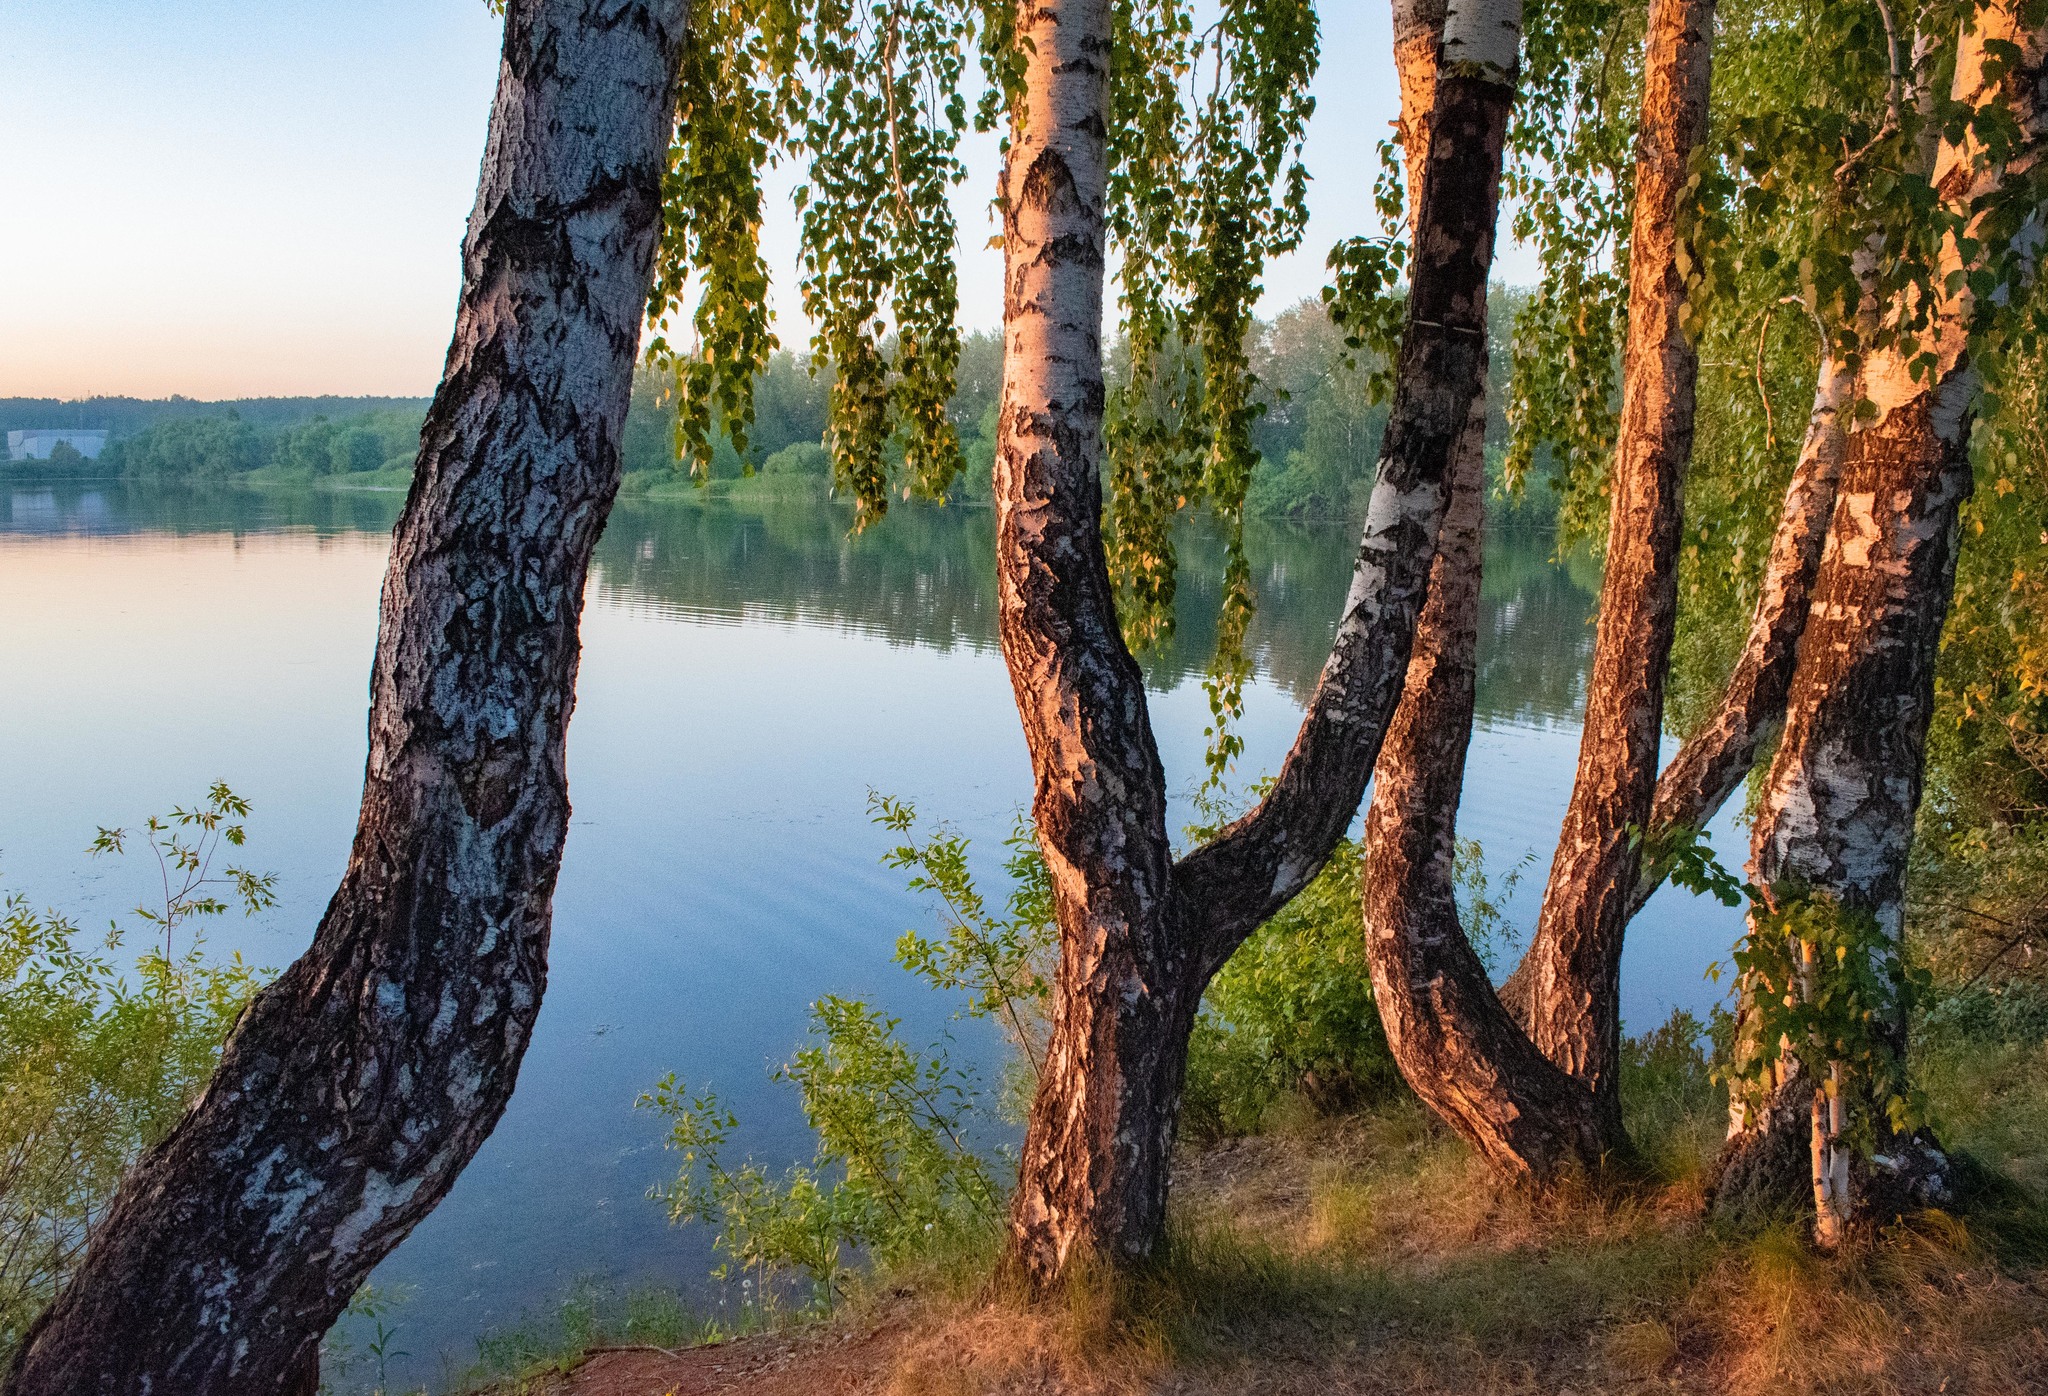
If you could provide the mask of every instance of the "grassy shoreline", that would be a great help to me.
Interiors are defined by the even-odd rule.
[[[1703,1212],[1702,1178],[1726,1114],[1701,1055],[1639,1067],[1631,1120],[1659,1168],[1653,1181],[1611,1194],[1537,1198],[1497,1186],[1471,1151],[1406,1095],[1332,1117],[1297,1099],[1276,1104],[1259,1132],[1185,1148],[1177,1165],[1172,1253],[1152,1273],[1115,1285],[1086,1276],[1058,1300],[1028,1303],[989,1281],[993,1242],[870,1274],[837,1313],[691,1325],[532,1324],[451,1389],[497,1396],[661,1396],[667,1390],[777,1396],[785,1372],[827,1363],[847,1389],[896,1396],[1042,1392],[1313,1396],[1364,1393],[1766,1396],[1778,1393],[2038,1393],[2048,1384],[2048,1042],[1945,1035],[1927,1050],[1925,1080],[1973,1186],[1956,1208],[1906,1217],[1839,1257],[1814,1251],[1797,1216],[1718,1221]],[[677,1348],[709,1337],[717,1348]]]

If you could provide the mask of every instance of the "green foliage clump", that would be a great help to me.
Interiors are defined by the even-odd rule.
[[[1921,807],[1909,893],[1916,948],[1941,983],[2037,995],[2048,987],[2048,765],[2048,561],[2048,345],[2036,343],[2000,366],[2004,382],[1997,408],[1980,421],[1974,442],[1975,493],[1964,507],[1956,583],[1936,675],[1936,709],[1927,744],[1927,797]],[[2048,315],[2048,282],[2033,293],[2037,311]]]
[[[29,1323],[68,1278],[128,1164],[170,1130],[210,1076],[229,1029],[268,975],[235,957],[211,960],[195,928],[178,947],[180,928],[225,913],[232,902],[251,915],[272,904],[271,879],[240,869],[214,870],[224,846],[240,846],[248,805],[217,784],[204,801],[143,826],[165,889],[162,904],[135,909],[154,944],[128,965],[113,957],[124,936],[117,927],[93,947],[76,923],[54,912],[36,912],[18,892],[0,902],[0,1362],[18,1345]],[[101,829],[94,853],[120,852],[127,838],[119,829]]]
[[[357,475],[386,470],[411,470],[417,450],[422,413],[396,409],[361,413],[334,421],[321,414],[296,424],[259,428],[232,411],[220,416],[174,416],[156,422],[133,436],[110,441],[98,465],[111,473],[138,480],[219,483],[245,478],[260,469],[292,480]]]
[[[1787,878],[1766,891],[1737,878],[1718,862],[1702,831],[1684,826],[1660,831],[1644,840],[1647,866],[1681,886],[1732,907],[1748,902],[1748,922],[1730,957],[1743,999],[1742,1033],[1731,1043],[1720,1075],[1734,1092],[1766,1098],[1779,1082],[1779,1065],[1790,1058],[1829,1093],[1845,1092],[1846,1140],[1866,1154],[1877,1145],[1880,1119],[1891,1130],[1909,1134],[1927,1121],[1926,1096],[1908,1080],[1905,1029],[1933,986],[1931,977],[1867,908],[1845,904],[1830,892]],[[1718,980],[1725,967],[1716,963],[1708,973]]]
[[[1256,1132],[1269,1108],[1285,1097],[1298,1094],[1319,1108],[1331,1109],[1395,1092],[1400,1084],[1373,999],[1362,930],[1358,889],[1361,853],[1358,844],[1346,840],[1307,888],[1244,943],[1210,984],[1191,1042],[1183,1109],[1184,1127],[1194,1139]]]
[[[1250,936],[1210,982],[1191,1042],[1182,1120],[1191,1138],[1255,1134],[1277,1104],[1296,1100],[1323,1114],[1390,1098],[1404,1092],[1374,1000],[1359,899],[1363,852],[1358,842],[1341,841],[1320,873],[1291,903]],[[1483,870],[1483,850],[1475,840],[1458,841],[1453,874],[1467,935],[1491,970],[1513,935],[1504,909],[1522,875],[1522,866],[1491,882]]]
[[[1926,971],[1909,963],[1869,910],[1846,906],[1825,891],[1789,885],[1776,888],[1769,900],[1755,899],[1749,930],[1730,958],[1753,998],[1754,1037],[1730,1066],[1751,1090],[1766,1091],[1775,1080],[1774,1068],[1787,1052],[1797,1058],[1810,1080],[1826,1082],[1831,1092],[1840,1073],[1859,1085],[1848,1102],[1852,1141],[1867,1151],[1876,1144],[1877,1123],[1864,1103],[1882,1113],[1892,1130],[1910,1132],[1926,1120],[1925,1099],[1908,1084],[1902,1029],[1931,984]]]
[[[1655,1175],[1673,1182],[1700,1176],[1712,1161],[1726,1131],[1727,1111],[1725,1093],[1716,1077],[1714,1061],[1719,1041],[1695,1015],[1680,1009],[1652,1032],[1624,1039],[1619,1075],[1623,1109],[1632,1143]]]
[[[1003,1194],[969,1138],[977,1095],[971,1075],[937,1046],[922,1053],[900,1040],[897,1021],[857,1001],[827,995],[813,1006],[811,1040],[774,1073],[797,1088],[817,1145],[814,1160],[776,1175],[753,1160],[729,1167],[724,1152],[739,1121],[708,1091],[692,1092],[671,1073],[639,1102],[669,1119],[668,1145],[683,1157],[676,1182],[656,1190],[674,1222],[698,1221],[716,1227],[715,1247],[728,1258],[716,1273],[721,1278],[743,1276],[759,1303],[773,1305],[783,1280],[796,1275],[809,1282],[808,1300],[828,1307],[842,1291],[857,1253],[887,1265],[998,1224]]]
[[[975,1073],[953,1061],[942,1042],[920,1050],[901,1040],[900,1022],[857,1000],[828,995],[813,1004],[810,1039],[774,1076],[795,1087],[816,1142],[813,1161],[776,1174],[757,1162],[727,1163],[728,1145],[740,1121],[709,1090],[693,1091],[671,1073],[638,1103],[669,1119],[668,1146],[683,1157],[676,1181],[655,1191],[675,1221],[714,1226],[720,1278],[741,1278],[754,1304],[773,1306],[797,1283],[808,1302],[828,1307],[844,1292],[853,1267],[863,1257],[888,1267],[948,1246],[972,1245],[999,1226],[1007,1192],[978,1138],[996,1113]],[[920,838],[914,806],[877,794],[870,797],[874,821],[905,840],[884,855],[885,866],[911,871],[910,887],[937,896],[946,925],[942,939],[907,931],[897,945],[897,962],[939,990],[963,995],[957,1015],[1001,1023],[1034,1077],[1044,1038],[1036,1007],[1048,992],[1044,969],[1052,943],[1051,888],[1027,827],[1021,820],[1008,842],[1012,890],[1001,917],[990,911],[967,868],[968,840],[943,825]]]
[[[101,464],[117,474],[146,479],[181,479],[220,481],[252,471],[266,463],[265,444],[253,427],[232,415],[224,417],[171,419],[152,426],[132,438],[113,440],[102,453]]]
[[[990,912],[968,869],[969,841],[943,824],[920,841],[916,835],[916,811],[911,804],[872,792],[869,809],[875,822],[906,839],[883,856],[884,867],[912,872],[908,889],[938,897],[945,926],[944,940],[933,940],[912,929],[897,942],[895,960],[936,990],[967,995],[959,1016],[993,1019],[1004,1029],[1035,1082],[1044,1052],[1042,1007],[1049,993],[1058,932],[1050,877],[1028,818],[1019,815],[1004,843],[1007,853],[1003,866],[1011,887],[1002,916]]]

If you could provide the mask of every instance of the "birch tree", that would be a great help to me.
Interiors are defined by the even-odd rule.
[[[1140,674],[1123,640],[1100,532],[1105,156],[1114,24],[1103,0],[1060,0],[1021,12],[1023,120],[1013,123],[1004,179],[1006,369],[996,468],[1001,635],[1035,768],[1034,816],[1054,887],[1062,946],[1046,1061],[1029,1122],[1011,1221],[1011,1264],[1037,1283],[1054,1281],[1083,1253],[1120,1265],[1152,1256],[1163,1237],[1168,1170],[1190,1031],[1204,986],[1239,942],[1314,876],[1355,811],[1399,688],[1444,500],[1449,456],[1484,380],[1484,287],[1492,253],[1502,144],[1518,66],[1519,8],[1501,0],[1455,5],[1445,26],[1446,76],[1437,84],[1392,412],[1352,584],[1332,652],[1294,745],[1264,800],[1210,842],[1175,861],[1165,825],[1167,795]]]
[[[1532,952],[1525,1032],[1503,1006],[1460,926],[1451,873],[1456,811],[1473,716],[1484,483],[1476,419],[1456,468],[1453,496],[1400,709],[1380,757],[1367,828],[1364,922],[1375,989],[1395,1057],[1416,1092],[1509,1178],[1546,1184],[1567,1173],[1596,1174],[1629,1152],[1616,1087],[1619,948],[1639,848],[1629,834],[1648,817],[1661,717],[1662,680],[1674,622],[1680,484],[1691,444],[1696,355],[1685,322],[1688,279],[1679,242],[1679,215],[1692,155],[1705,136],[1713,13],[1712,0],[1658,0],[1650,8],[1639,119],[1624,399],[1614,462],[1610,540],[1580,766],[1536,941],[1557,963]],[[1397,7],[1396,36],[1417,21]],[[1417,124],[1404,112],[1403,137],[1412,142]]]
[[[234,1393],[314,1390],[319,1341],[372,1268],[440,1200],[496,1123],[510,1095],[544,989],[552,896],[569,812],[563,754],[578,659],[578,628],[587,564],[618,483],[618,447],[661,220],[661,195],[686,7],[682,0],[515,0],[509,11],[479,190],[463,246],[462,294],[444,376],[423,428],[414,484],[395,532],[371,682],[370,749],[361,814],[348,867],[306,953],[260,995],[228,1039],[216,1076],[183,1121],[125,1179],[74,1280],[31,1328],[4,1386],[11,1396],[128,1392]]]
[[[2033,276],[2048,203],[2039,175],[2048,134],[2048,25],[1997,2],[1967,17],[1946,64],[1922,34],[1909,78],[1924,91],[1947,68],[1948,99],[1916,144],[1934,150],[1922,176],[1938,201],[1929,273],[1868,304],[1856,419],[1848,429],[1840,483],[1780,745],[1765,784],[1752,843],[1751,878],[1761,890],[1747,940],[1755,986],[1748,1050],[1750,1100],[1737,1099],[1729,1154],[1783,1161],[1793,1121],[1804,1122],[1818,1241],[1836,1246],[1879,1194],[1896,1203],[1943,1202],[1953,1180],[1936,1144],[1917,1128],[1906,1066],[1911,980],[1905,965],[1905,882],[1934,700],[1933,673],[1959,552],[1958,511],[1971,490],[1970,432],[1985,387],[1979,357]],[[1864,256],[1886,258],[1897,243],[1871,240]],[[1773,1084],[1805,1097],[1770,1102]]]

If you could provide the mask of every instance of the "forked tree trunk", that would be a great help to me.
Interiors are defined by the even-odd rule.
[[[1503,1007],[1462,926],[1454,891],[1455,824],[1474,710],[1485,505],[1484,392],[1475,397],[1453,455],[1451,493],[1399,707],[1380,753],[1364,839],[1368,853],[1362,881],[1363,929],[1376,1002],[1396,1064],[1416,1094],[1508,1179],[1534,1186],[1600,1170],[1610,1142],[1601,1136],[1591,1092],[1542,1056]],[[1394,0],[1393,25],[1403,107],[1397,127],[1410,175],[1411,219],[1420,190],[1419,171],[1426,161],[1437,52],[1443,9],[1431,0]]]
[[[1622,410],[1611,480],[1611,508],[1596,643],[1577,772],[1532,945],[1525,960],[1524,1022],[1542,1054],[1591,1088],[1607,1135],[1619,1137],[1620,955],[1641,847],[1635,834],[1648,825],[1658,772],[1665,677],[1675,629],[1683,480],[1693,441],[1697,355],[1686,327],[1687,277],[1679,245],[1680,203],[1686,194],[1692,155],[1706,135],[1714,0],[1654,0],[1650,8],[1636,163]]]
[[[1846,436],[1844,415],[1853,402],[1854,376],[1822,346],[1814,403],[1767,557],[1745,642],[1711,716],[1689,737],[1658,778],[1647,827],[1655,831],[1704,827],[1748,777],[1758,754],[1780,730],[1837,488]],[[1770,1100],[1731,1099],[1731,1135],[1754,1136],[1754,1144],[1725,1152],[1717,1162],[1710,1187],[1718,1206],[1737,1212],[1763,1213],[1795,1201],[1803,1188],[1807,1101],[1787,1080]],[[1623,912],[1624,927],[1648,902],[1661,882],[1649,867],[1640,867]],[[1516,1019],[1524,1020],[1531,962],[1525,959],[1500,992]],[[1764,1111],[1778,1122],[1771,1127],[1745,1117],[1748,1110]]]
[[[1367,824],[1362,923],[1376,1002],[1396,1064],[1419,1098],[1477,1149],[1499,1175],[1521,1184],[1542,1185],[1599,1172],[1613,1150],[1627,1143],[1605,1134],[1591,1090],[1543,1056],[1502,1005],[1461,924],[1452,877],[1455,827],[1474,709],[1484,507],[1483,403],[1477,401],[1454,466],[1453,488],[1401,702],[1378,760]]]
[[[1686,293],[1676,248],[1677,213],[1692,152],[1704,136],[1712,18],[1712,0],[1658,0],[1651,12],[1640,132],[1624,408],[1615,464],[1609,553],[1580,769],[1534,950],[1524,966],[1526,1034],[1492,987],[1460,924],[1451,876],[1455,821],[1473,707],[1484,480],[1476,442],[1464,455],[1400,712],[1380,760],[1368,826],[1364,921],[1375,990],[1394,1054],[1411,1086],[1508,1179],[1537,1184],[1600,1171],[1630,1153],[1614,1073],[1619,1044],[1618,954],[1634,872],[1630,827],[1645,821],[1653,787],[1664,669],[1673,631],[1681,477],[1690,454],[1697,359],[1682,325]]]
[[[1318,689],[1272,789],[1253,811],[1176,865],[1171,859],[1163,778],[1139,672],[1121,639],[1100,538],[1101,321],[1111,7],[1103,0],[1051,0],[1020,9],[1026,119],[1014,125],[1004,176],[1006,361],[995,468],[1001,635],[1034,765],[1038,837],[1052,875],[1062,943],[1047,1057],[1028,1127],[1011,1219],[1009,1264],[1037,1286],[1056,1282],[1079,1253],[1122,1266],[1151,1256],[1163,1237],[1168,1170],[1189,1035],[1204,987],[1238,943],[1314,877],[1355,812],[1397,698],[1444,503],[1448,457],[1484,374],[1484,285],[1491,258],[1502,146],[1520,30],[1517,4],[1476,0],[1452,29],[1461,46],[1459,76],[1440,85],[1394,403],[1350,592]]]
[[[1188,977],[1172,896],[1164,778],[1147,712],[1142,675],[1121,636],[1099,531],[1104,386],[1101,351],[1111,0],[1057,0],[1019,10],[1020,40],[1026,45],[1025,120],[1014,124],[1002,188],[1006,253],[1004,382],[993,476],[997,504],[1000,636],[1034,765],[1036,833],[1051,873],[1062,934],[1054,1012],[1012,1215],[1012,1246],[1035,1279],[1056,1275],[1076,1244],[1130,1257],[1148,1255],[1161,1223],[1178,1080],[1167,1046],[1188,1012],[1179,989]]]
[[[1848,434],[1840,487],[1789,700],[1784,735],[1770,771],[1753,839],[1752,879],[1767,889],[1785,887],[1826,893],[1849,912],[1872,915],[1893,959],[1903,953],[1905,882],[1934,700],[1934,671],[1959,548],[1959,509],[1972,488],[1969,442],[1978,382],[1970,361],[1970,329],[1976,309],[1960,276],[1951,291],[1940,289],[1922,330],[1867,354],[1859,386],[1869,410]],[[1955,99],[1973,105],[2007,104],[2023,137],[2015,159],[2000,163],[1972,144],[1942,143],[1931,174],[1936,192],[1961,215],[2040,159],[2048,140],[2048,27],[2022,32],[2009,4],[1980,9],[1961,36],[1954,80]],[[1818,1241],[1836,1245],[1866,1209],[1874,1189],[1900,1205],[1945,1200],[1951,1181],[1945,1159],[1926,1137],[1894,1137],[1882,1116],[1875,1121],[1880,1145],[1867,1173],[1842,1136],[1844,1104],[1871,1106],[1871,1086],[1834,1062],[1825,1081],[1807,1083],[1811,1103],[1804,1120]],[[1782,1101],[1738,1119],[1727,1149],[1732,1159],[1781,1158],[1788,1152],[1769,1132],[1793,1127]],[[1991,249],[1964,249],[1950,238],[1938,268],[1944,277],[1971,269]],[[1906,1052],[1906,1020],[1895,1004],[1879,1016],[1894,1052]],[[2002,43],[2022,55],[1996,82],[1986,82],[1986,59]],[[2038,238],[2041,209],[2022,236]]]
[[[1845,441],[1844,412],[1852,400],[1854,376],[1823,344],[1813,407],[1767,558],[1745,643],[1712,715],[1686,741],[1658,779],[1648,824],[1649,829],[1703,828],[1747,777],[1761,748],[1779,731],[1837,489]],[[1658,889],[1658,880],[1642,869],[1630,895],[1626,916],[1632,918]]]
[[[126,1177],[77,1276],[28,1333],[5,1386],[11,1396],[246,1396],[304,1388],[321,1339],[367,1274],[440,1199],[496,1123],[509,1096],[544,990],[551,903],[568,814],[564,761],[587,563],[618,484],[619,441],[659,227],[685,0],[513,0],[478,195],[464,245],[462,298],[443,380],[426,420],[414,484],[394,536],[373,673],[369,757],[360,820],[348,868],[307,952],[259,996],[231,1035],[211,1084],[181,1124]]]

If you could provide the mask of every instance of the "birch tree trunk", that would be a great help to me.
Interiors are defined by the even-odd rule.
[[[1940,636],[1954,584],[1959,510],[1973,487],[1968,448],[1978,383],[1969,355],[1975,307],[1964,276],[1997,251],[1947,239],[1934,300],[1920,330],[1874,348],[1865,359],[1859,388],[1869,411],[1849,429],[1839,491],[1790,695],[1784,734],[1769,774],[1753,840],[1752,879],[1767,889],[1794,888],[1827,894],[1847,912],[1871,915],[1893,961],[1902,954],[1907,863],[1921,790]],[[2010,4],[1981,8],[1961,36],[1953,84],[1955,100],[1978,108],[2007,103],[2022,137],[2015,159],[2000,162],[1969,140],[1944,141],[1936,154],[1931,181],[1952,212],[1968,221],[2002,183],[2034,165],[2048,141],[2048,27],[2022,32]],[[1842,1137],[1846,1109],[1872,1106],[1872,1084],[1833,1062],[1824,1081],[1813,1082],[1807,1120],[1817,1241],[1836,1245],[1867,1208],[1873,1186],[1897,1202],[1941,1202],[1951,1185],[1945,1160],[1929,1139],[1896,1137],[1879,1116],[1879,1147],[1867,1174]],[[1782,1111],[1736,1122],[1730,1154],[1772,1152],[1756,1132],[1784,1122]],[[1893,1050],[1904,1058],[1907,1023],[1896,1003],[1881,1017]],[[1987,78],[1987,57],[2007,44],[2021,62]],[[2042,209],[2020,237],[2038,241]],[[1888,310],[1896,318],[1913,308],[1901,302]]]
[[[617,488],[620,436],[659,227],[685,0],[513,0],[477,199],[464,243],[462,297],[442,383],[425,421],[414,484],[395,532],[371,685],[370,747],[360,820],[348,868],[307,952],[257,998],[228,1040],[216,1076],[184,1120],[126,1178],[75,1279],[31,1329],[5,1385],[11,1396],[245,1396],[317,1386],[317,1344],[368,1273],[440,1199],[495,1125],[508,1099],[544,990],[551,901],[569,812],[563,755],[578,660],[578,628],[588,560]]]
[[[1959,507],[1971,489],[1967,442],[1974,383],[1966,362],[1951,359],[1934,382],[1880,406],[1877,421],[1850,433],[1838,507],[1818,580],[1802,658],[1791,690],[1784,736],[1768,779],[1754,839],[1752,878],[1767,889],[1791,883],[1832,894],[1847,911],[1870,911],[1895,951],[1903,931],[1905,870],[1920,792],[1925,736],[1932,711],[1934,660],[1953,580]],[[1838,1069],[1834,1080],[1813,1082],[1812,1157],[1818,1240],[1838,1242],[1853,1212]],[[1888,354],[1872,355],[1873,385],[1884,384]]]
[[[1838,485],[1845,440],[1845,414],[1854,401],[1854,375],[1823,347],[1813,407],[1766,561],[1745,642],[1712,715],[1686,742],[1658,778],[1647,827],[1655,831],[1704,827],[1746,779],[1760,750],[1780,731]],[[1758,1101],[1731,1095],[1731,1134],[1754,1142],[1723,1153],[1709,1183],[1715,1205],[1735,1212],[1766,1213],[1797,1199],[1787,1183],[1804,1167],[1807,1102],[1788,1077]],[[1525,1020],[1532,961],[1525,959],[1500,992],[1516,1019]],[[1624,929],[1651,899],[1662,879],[1640,866],[1623,911]]]
[[[1483,403],[1475,401],[1472,430],[1460,442],[1452,490],[1401,703],[1378,759],[1367,826],[1362,921],[1375,998],[1394,1059],[1414,1091],[1506,1179],[1541,1187],[1566,1177],[1595,1175],[1624,1140],[1606,1135],[1590,1089],[1543,1056],[1501,1003],[1461,924],[1452,876],[1456,818],[1473,716],[1484,509]]]
[[[1161,1226],[1179,1075],[1169,1045],[1193,1016],[1182,989],[1189,975],[1173,904],[1164,779],[1149,720],[1142,675],[1122,640],[1099,530],[1104,389],[1101,348],[1111,11],[1110,0],[1055,0],[1018,11],[1025,54],[1025,120],[1013,124],[1001,195],[1005,226],[1005,368],[995,461],[1000,636],[1034,766],[1036,828],[1053,883],[1062,937],[1051,1029],[1029,1125],[1011,1222],[1013,1251],[1034,1280],[1057,1276],[1076,1246],[1123,1258],[1149,1255]]]
[[[1647,828],[1704,827],[1747,777],[1761,748],[1779,731],[1838,485],[1845,440],[1844,411],[1852,401],[1854,376],[1823,344],[1813,407],[1767,558],[1746,640],[1713,713],[1687,741],[1658,778]],[[1641,870],[1629,897],[1625,919],[1632,919],[1656,892],[1659,881]]]
[[[1502,146],[1519,41],[1519,6],[1509,0],[1473,0],[1457,25],[1458,76],[1439,85],[1396,392],[1377,480],[1337,638],[1295,743],[1266,798],[1212,841],[1174,864],[1165,826],[1165,787],[1139,672],[1121,640],[1099,534],[1105,149],[1112,14],[1106,0],[1049,0],[1018,11],[1025,56],[1025,121],[1014,124],[1004,175],[1006,361],[995,468],[1001,636],[1034,766],[1038,837],[1052,876],[1062,944],[1046,1060],[1029,1121],[1011,1219],[1009,1264],[1036,1286],[1058,1281],[1079,1253],[1124,1265],[1152,1256],[1163,1236],[1168,1175],[1188,1040],[1203,988],[1235,947],[1314,876],[1354,815],[1398,695],[1444,504],[1450,451],[1484,378],[1484,288],[1492,252]]]
[[[1536,1185],[1599,1170],[1611,1143],[1601,1135],[1590,1091],[1541,1055],[1501,1004],[1460,920],[1454,888],[1455,823],[1476,697],[1476,645],[1483,558],[1485,404],[1483,390],[1474,399],[1454,452],[1450,497],[1399,707],[1378,758],[1365,838],[1367,857],[1362,885],[1364,935],[1375,998],[1396,1064],[1419,1097],[1465,1138],[1505,1178]],[[1425,162],[1436,71],[1436,44],[1445,14],[1432,0],[1394,0],[1393,24],[1403,106],[1398,128],[1410,174],[1411,219]]]
[[[1686,190],[1692,155],[1706,134],[1714,0],[1653,0],[1649,16],[1629,258],[1630,291],[1621,416],[1611,483],[1611,509],[1594,659],[1577,772],[1532,945],[1525,960],[1527,1027],[1543,1055],[1590,1086],[1607,1135],[1622,1134],[1617,1073],[1620,1046],[1619,969],[1631,891],[1637,879],[1639,841],[1631,834],[1648,826],[1658,771],[1665,676],[1675,628],[1683,479],[1693,441],[1697,355],[1685,325],[1687,281],[1679,243],[1679,203]]]

